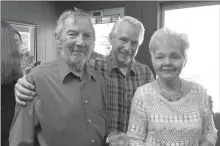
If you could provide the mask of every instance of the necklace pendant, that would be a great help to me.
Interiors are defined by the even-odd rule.
[[[177,94],[178,95],[168,95],[167,92],[163,91],[161,86],[157,78],[157,82],[161,92],[160,93],[164,98],[171,102],[176,101],[177,101],[183,97],[183,94],[181,90],[181,79],[180,81],[180,85],[179,90]]]

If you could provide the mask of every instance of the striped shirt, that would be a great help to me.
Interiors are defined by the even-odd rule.
[[[137,60],[133,60],[131,65],[127,72],[126,76],[123,75],[123,74],[117,66],[115,62],[112,58],[111,56],[101,57],[99,55],[99,57],[94,60],[95,59],[90,59],[90,63],[91,67],[100,72],[103,76],[105,80],[106,84],[108,88],[108,92],[110,100],[108,109],[112,112],[112,118],[109,123],[109,131],[124,132],[128,131],[127,130],[129,118],[131,104],[134,93],[136,91],[137,87],[141,86],[153,80],[154,80],[153,74],[148,66],[136,61]]]

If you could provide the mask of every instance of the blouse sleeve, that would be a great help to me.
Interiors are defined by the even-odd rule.
[[[204,91],[202,97],[203,97],[202,102],[203,102],[201,107],[202,111],[202,120],[203,128],[201,137],[201,141],[205,141],[212,144],[214,146],[217,140],[217,129],[215,127],[213,119],[213,115],[210,105],[210,101],[209,101],[210,99],[207,94],[205,90]]]
[[[142,94],[141,93],[143,89],[141,88],[143,87],[139,87],[136,91],[133,98],[131,107],[131,111],[129,121],[128,129],[127,134],[130,139],[130,143],[129,141],[130,146],[143,146],[146,138],[147,120],[147,118],[145,112],[145,106]]]

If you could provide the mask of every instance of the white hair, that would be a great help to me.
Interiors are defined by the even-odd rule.
[[[120,19],[116,21],[112,29],[111,34],[115,34],[119,25],[122,21],[124,21],[128,22],[136,27],[139,27],[140,29],[140,34],[139,45],[141,45],[144,39],[145,29],[142,23],[137,19],[133,17],[129,16],[125,16]]]
[[[57,21],[57,25],[55,31],[56,38],[60,39],[61,34],[64,28],[65,23],[64,25],[66,19],[70,17],[70,18],[74,18],[73,19],[76,24],[79,18],[84,18],[88,19],[91,23],[93,31],[93,36],[95,41],[95,30],[93,24],[91,20],[91,16],[86,12],[82,10],[76,8],[73,10],[68,10],[62,13]]]
[[[184,57],[186,57],[186,51],[189,47],[189,43],[187,35],[183,33],[178,33],[174,31],[170,30],[170,29],[165,27],[165,28],[158,29],[152,36],[149,43],[149,49],[151,56],[154,52],[155,54],[155,50],[162,45],[169,45],[174,47],[179,47],[183,53]]]

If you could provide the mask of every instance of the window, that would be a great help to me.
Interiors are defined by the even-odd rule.
[[[190,43],[190,47],[188,51],[188,58],[187,63],[180,76],[186,79],[195,81],[199,83],[204,86],[207,90],[208,94],[212,96],[213,102],[213,112],[220,112],[220,99],[219,88],[220,90],[219,81],[219,75],[220,65],[219,61],[220,55],[219,56],[220,44],[220,5],[211,4],[213,5],[196,6],[192,7],[180,7],[182,6],[177,7],[167,6],[169,5],[163,6],[162,4],[162,22],[164,26],[175,30],[179,32],[187,33]]]
[[[34,56],[34,58],[37,62],[37,43],[35,42],[37,42],[36,38],[37,40],[36,32],[37,34],[36,30],[37,32],[36,28],[36,24],[31,24],[19,22],[11,21],[7,21],[11,26],[21,34],[22,41],[23,43],[21,47],[22,51],[24,51],[28,50],[28,52],[30,56]]]
[[[92,20],[92,21],[94,25],[96,35],[96,39],[94,51],[100,54],[105,55],[109,55],[109,54],[111,50],[111,46],[109,40],[109,34],[111,31],[114,24],[119,18],[124,16],[124,8],[116,8],[112,9],[98,10],[90,12],[93,16],[94,17]]]

